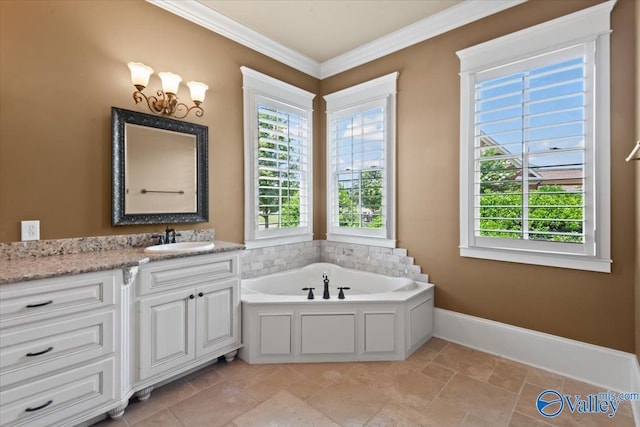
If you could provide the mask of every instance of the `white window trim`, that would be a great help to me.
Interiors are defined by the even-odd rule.
[[[396,137],[396,100],[398,72],[394,72],[369,81],[323,96],[326,102],[327,128],[326,158],[327,188],[327,234],[326,239],[330,241],[387,247],[392,248],[396,247]],[[333,226],[333,176],[331,168],[331,149],[332,145],[330,140],[332,116],[347,109],[371,102],[385,100],[387,120],[385,157],[385,181],[384,186],[387,205],[385,214],[386,220],[384,235],[380,235],[380,230],[351,229]]]
[[[615,4],[613,0],[456,52],[461,62],[460,194],[460,256],[610,273],[611,269],[610,202],[610,14]],[[596,101],[594,147],[593,155],[596,160],[594,189],[595,195],[595,255],[591,256],[506,248],[490,248],[477,245],[473,229],[473,158],[472,146],[469,142],[469,132],[473,132],[474,112],[473,90],[476,73],[593,40],[596,48],[595,65],[597,72],[595,78]]]
[[[246,67],[242,65],[241,70],[243,77],[244,135],[244,183],[245,187],[244,198],[245,202],[244,211],[244,232],[245,246],[249,249],[309,241],[313,240],[313,100],[316,95]],[[309,126],[308,169],[307,178],[308,222],[306,227],[300,227],[293,229],[273,230],[267,233],[259,232],[257,228],[257,202],[255,180],[257,156],[257,122],[255,118],[256,104],[256,99],[261,97],[267,98],[274,101],[306,112]]]

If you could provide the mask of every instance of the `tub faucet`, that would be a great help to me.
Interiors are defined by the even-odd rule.
[[[167,227],[165,231],[165,243],[176,243],[176,233],[175,229],[171,228],[171,229]]]
[[[328,276],[325,271],[325,273],[323,273],[323,280],[324,286],[323,299],[330,299],[329,288],[329,280]]]

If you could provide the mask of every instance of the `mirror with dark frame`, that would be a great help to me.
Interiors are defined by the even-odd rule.
[[[187,223],[208,222],[208,128],[205,126],[153,115],[112,107],[112,225]]]

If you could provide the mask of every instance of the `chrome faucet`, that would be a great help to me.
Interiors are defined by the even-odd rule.
[[[329,280],[328,276],[325,271],[325,273],[323,273],[323,280],[324,286],[323,299],[330,299],[329,288]]]

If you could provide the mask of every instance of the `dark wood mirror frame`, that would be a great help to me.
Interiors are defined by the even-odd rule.
[[[119,225],[183,223],[209,222],[208,208],[208,127],[205,126],[153,115],[112,107],[112,225]],[[197,193],[196,212],[178,213],[159,212],[155,213],[133,214],[127,214],[125,208],[125,197],[126,193],[125,182],[126,161],[125,152],[126,147],[125,134],[125,124],[131,124],[193,135],[196,139],[196,174],[197,178],[196,189]],[[166,170],[170,170],[169,164]]]

